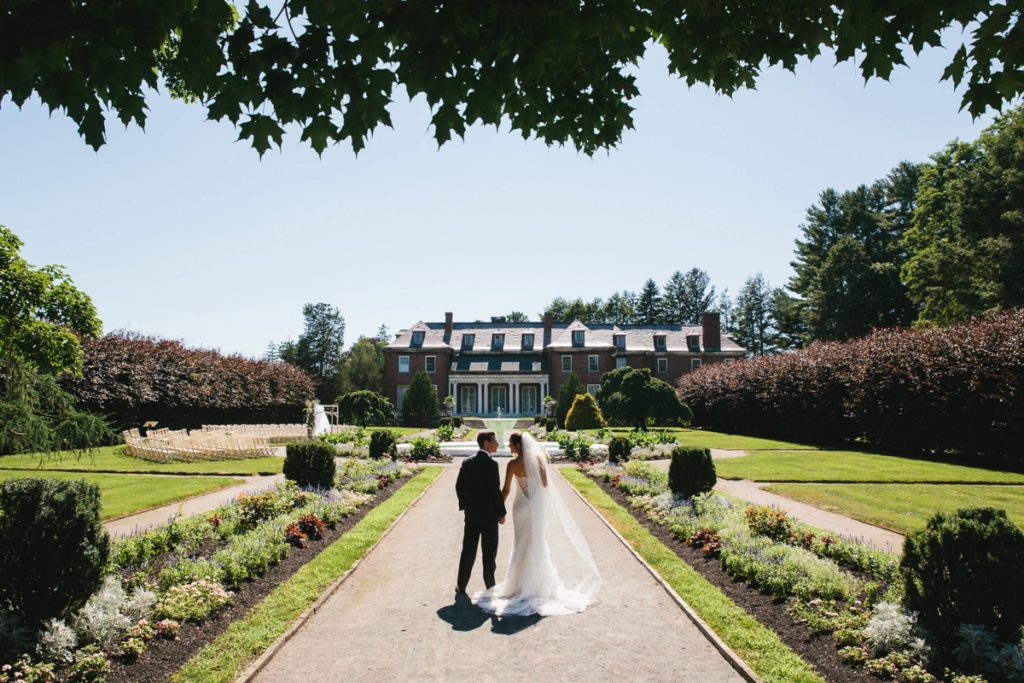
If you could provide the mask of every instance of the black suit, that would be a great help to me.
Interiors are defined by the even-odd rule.
[[[482,543],[483,574],[485,586],[490,589],[495,583],[495,573],[498,542],[498,519],[507,515],[501,491],[498,465],[485,450],[480,450],[476,455],[463,461],[457,478],[456,489],[460,509],[465,511],[465,520],[463,544],[458,573],[458,590],[465,591],[476,557],[478,544]]]

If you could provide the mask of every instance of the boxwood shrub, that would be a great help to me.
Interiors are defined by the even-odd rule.
[[[674,493],[690,498],[698,494],[710,491],[714,486],[717,480],[716,470],[709,449],[678,446],[673,449],[669,471],[669,487]]]
[[[608,458],[610,463],[618,463],[628,461],[631,450],[631,443],[629,439],[625,437],[613,437],[609,443],[609,454]]]
[[[393,460],[396,455],[396,438],[392,432],[387,430],[372,431],[370,439],[369,453],[371,458],[382,458],[390,455]]]
[[[294,481],[300,486],[305,487],[310,486],[322,489],[332,488],[336,470],[335,456],[336,451],[333,445],[318,441],[290,444],[286,447],[286,455],[283,470],[286,479]]]

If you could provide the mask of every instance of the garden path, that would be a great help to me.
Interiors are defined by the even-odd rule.
[[[589,506],[585,505],[560,476],[553,479],[587,539],[604,580],[596,605],[581,614],[557,617],[496,618],[485,614],[467,602],[452,600],[463,525],[454,493],[457,464],[450,467],[287,642],[250,670],[251,676],[240,679],[272,682],[414,680],[418,681],[579,680],[697,680],[707,683],[743,680]],[[511,521],[501,527],[497,576],[501,579],[508,561],[513,531]],[[478,561],[468,591],[483,589]]]
[[[256,475],[241,477],[244,483],[215,491],[188,499],[106,522],[104,526],[113,539],[129,536],[165,524],[175,516],[188,517],[208,512],[237,498],[239,494],[259,491],[284,481],[284,474],[275,475]]]

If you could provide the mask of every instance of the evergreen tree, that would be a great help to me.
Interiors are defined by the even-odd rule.
[[[382,323],[378,329],[377,336],[376,334],[377,339],[386,344],[390,342],[392,336],[388,327],[386,324]]]
[[[303,311],[305,329],[295,346],[294,351],[287,349],[288,355],[293,355],[294,360],[288,361],[303,368],[312,375],[317,384],[317,398],[326,403],[334,399],[338,394],[338,373],[343,350],[345,322],[338,309],[326,303],[305,304]],[[285,358],[286,350],[282,349],[281,357]]]
[[[724,333],[729,333],[733,331],[734,303],[726,287],[719,296],[716,303],[716,307],[720,314],[721,331]]]
[[[644,284],[637,301],[637,322],[643,324],[657,324],[663,321],[663,302],[660,290],[656,282],[652,279],[648,279]]]
[[[635,293],[624,289],[623,291],[612,294],[605,303],[604,312],[605,322],[611,323],[619,325],[636,323],[636,314],[637,297]]]
[[[559,427],[564,427],[566,417],[573,404],[577,395],[585,394],[586,390],[575,373],[570,373],[566,380],[560,385],[555,415]]]
[[[340,365],[338,376],[338,385],[339,393],[344,394],[356,391],[365,390],[383,394],[384,388],[384,367],[385,361],[383,348],[386,344],[377,338],[360,337],[349,351],[345,353]]]
[[[662,309],[665,323],[685,324],[689,321],[685,316],[685,276],[682,271],[676,270],[669,278],[665,284]]]
[[[428,374],[421,370],[415,374],[411,383],[403,398],[402,409],[403,425],[429,427],[434,425],[439,415],[439,403],[437,393]]]
[[[661,425],[677,425],[685,423],[692,419],[692,413],[680,400],[674,389],[663,381],[652,376],[650,369],[625,367],[612,370],[603,376],[597,394],[597,401],[606,419],[612,424],[618,426],[631,426],[638,430],[646,430],[648,418]]]
[[[716,293],[715,287],[711,285],[710,278],[707,272],[701,269],[694,267],[681,276],[677,301],[675,305],[675,319],[670,321],[685,324],[699,324],[703,314],[712,308]],[[666,300],[668,300],[668,291],[666,287]]]
[[[772,312],[772,290],[760,272],[745,281],[736,299],[735,304],[733,335],[739,345],[752,355],[763,355],[774,351],[776,330]]]

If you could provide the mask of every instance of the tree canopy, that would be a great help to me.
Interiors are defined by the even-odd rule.
[[[1024,92],[1018,4],[974,0],[892,3],[725,0],[697,5],[656,0],[606,2],[554,0],[538,4],[506,1],[336,3],[329,0],[249,0],[243,8],[228,0],[122,0],[116,4],[70,0],[60,3],[7,0],[0,15],[0,101],[8,97],[19,107],[35,94],[51,110],[69,115],[88,144],[98,149],[105,141],[106,113],[114,113],[125,125],[146,123],[146,100],[162,82],[173,95],[205,106],[211,119],[228,119],[261,155],[292,126],[319,154],[331,143],[347,142],[358,152],[378,126],[391,126],[389,106],[401,86],[411,98],[423,94],[432,111],[433,136],[441,145],[477,122],[498,126],[504,121],[526,138],[536,137],[548,144],[568,144],[588,154],[615,146],[633,122],[632,103],[640,94],[632,69],[653,41],[667,49],[670,72],[690,85],[704,84],[725,95],[754,86],[762,70],[775,65],[794,71],[799,59],[833,51],[838,62],[856,58],[864,78],[888,78],[907,48],[915,52],[941,44],[941,32],[948,27],[965,27],[964,43],[955,52],[942,77],[963,88],[962,104],[975,116],[1010,101]]]
[[[284,342],[280,347],[279,355],[280,359],[304,369],[312,375],[317,384],[316,397],[323,402],[331,402],[339,393],[339,373],[343,356],[345,321],[337,308],[327,303],[305,304],[303,308],[304,330],[297,342]]]
[[[680,400],[674,389],[663,381],[652,376],[650,369],[625,367],[613,370],[603,375],[596,399],[604,415],[610,424],[620,426],[632,426],[640,431],[646,429],[649,417],[655,424],[670,425],[688,423],[692,418],[692,412]]]

